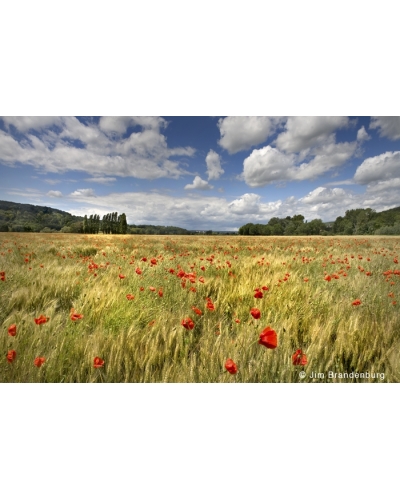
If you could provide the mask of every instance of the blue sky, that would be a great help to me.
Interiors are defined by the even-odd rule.
[[[155,224],[180,226],[189,229],[236,230],[246,222],[265,223],[272,217],[283,217],[300,213],[308,220],[318,218],[330,222],[350,208],[372,208],[379,211],[400,205],[400,117],[312,117],[220,116],[110,117],[19,117],[0,118],[0,199],[16,202],[50,206],[78,215],[97,213],[103,215],[111,211],[126,212],[129,224]]]

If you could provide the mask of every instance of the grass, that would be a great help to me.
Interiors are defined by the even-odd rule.
[[[382,274],[398,269],[400,237],[289,237],[133,236],[0,233],[0,271],[5,272],[5,281],[0,281],[0,382],[291,382],[302,383],[368,381],[359,379],[328,379],[328,372],[384,373],[384,378],[367,379],[372,382],[400,382],[400,327],[399,300],[400,273]],[[268,349],[258,343],[260,333],[268,325],[278,333],[277,349]],[[292,365],[292,355],[298,348],[307,354],[308,364],[304,367]],[[234,376],[225,371],[225,361],[232,358],[239,369]],[[192,283],[176,276],[179,269],[195,275]],[[189,316],[195,323],[193,330],[186,330],[180,322]],[[255,321],[250,314],[252,306],[261,310],[261,318]],[[102,369],[92,367],[95,356],[105,360]],[[76,321],[70,320],[71,307],[84,316]],[[34,321],[42,314],[50,318],[48,322],[37,326]],[[6,354],[13,349],[18,354],[12,363],[7,363]],[[267,287],[261,299],[254,298],[255,288]],[[44,364],[38,369],[33,362],[36,357],[46,357]],[[17,324],[17,335],[8,336],[8,326]],[[216,305],[213,312],[206,308],[207,296]],[[325,373],[324,378],[309,378],[311,373]],[[200,317],[192,310],[192,305],[204,312]],[[356,298],[361,300],[360,306],[351,305]],[[303,380],[298,375],[303,369],[307,375]],[[126,294],[134,294],[134,300],[127,300]],[[325,275],[338,277],[326,282]]]

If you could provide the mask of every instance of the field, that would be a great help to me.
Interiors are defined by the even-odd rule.
[[[399,237],[294,237],[136,236],[0,233],[0,354],[0,382],[286,382],[307,383],[400,382]]]

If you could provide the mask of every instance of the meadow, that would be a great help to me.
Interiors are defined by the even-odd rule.
[[[169,236],[0,233],[0,382],[186,382],[255,383],[260,382],[335,383],[400,382],[400,323],[399,303],[400,270],[399,261],[400,237],[331,237]],[[329,378],[328,373],[353,374],[352,378]],[[360,373],[369,374],[369,378],[355,378]]]

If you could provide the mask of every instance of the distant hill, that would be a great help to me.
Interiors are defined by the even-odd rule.
[[[64,211],[50,207],[16,203],[7,201],[0,201],[0,231],[11,231],[38,232],[47,227],[51,230],[60,231],[64,227],[71,227],[75,229],[73,224],[82,223],[84,217],[74,216]]]
[[[262,235],[323,234],[337,235],[380,234],[385,235],[400,234],[400,206],[380,212],[376,212],[370,208],[347,210],[343,216],[339,216],[335,221],[325,222],[319,219],[308,222],[304,220],[304,216],[298,215],[281,218],[274,217],[266,224],[246,224],[239,229],[239,234]],[[84,217],[71,215],[70,213],[51,207],[17,203],[0,200],[0,232],[48,232],[83,233]],[[127,234],[155,234],[188,235],[193,234],[216,235],[229,235],[238,234],[232,231],[190,230],[173,226],[147,225],[138,225],[130,224],[127,229]]]

